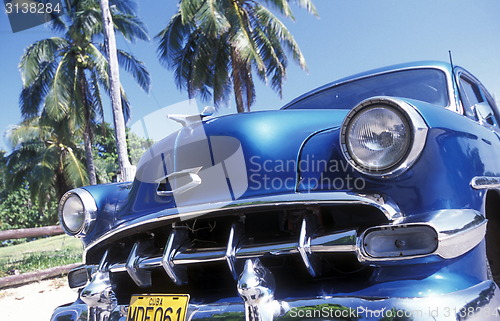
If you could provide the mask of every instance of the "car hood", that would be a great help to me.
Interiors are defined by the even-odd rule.
[[[338,130],[348,110],[280,110],[230,115],[192,124],[169,136],[152,146],[144,155],[139,163],[135,180],[132,186],[126,208],[122,208],[121,215],[127,216],[172,207],[181,208],[204,203],[227,202],[266,195],[293,192],[297,191],[297,168],[301,152],[308,140],[315,135],[330,130]],[[337,141],[330,141],[330,146],[338,145]],[[325,150],[331,149],[324,145]]]

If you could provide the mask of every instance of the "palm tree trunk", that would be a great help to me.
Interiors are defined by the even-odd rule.
[[[92,185],[96,185],[97,183],[95,166],[93,157],[92,148],[92,140],[89,133],[86,130],[83,135],[86,161],[86,165],[89,179],[89,184]]]
[[[240,63],[238,60],[238,55],[234,52],[234,48],[232,48],[231,51],[232,76],[233,88],[233,92],[234,92],[237,110],[238,113],[242,113],[245,112],[245,108],[243,98],[243,85],[241,79],[239,75]]]
[[[85,124],[83,136],[85,153],[86,163],[86,167],[89,181],[89,185],[96,185],[97,183],[95,164],[92,151],[92,135],[91,122],[90,109],[91,107],[87,98],[86,92],[87,84],[84,71],[80,69],[78,71],[79,78],[80,94],[81,92],[83,110],[84,114]]]
[[[100,0],[104,31],[104,35],[108,58],[110,74],[110,92],[115,134],[120,175],[122,181],[131,181],[134,175],[132,167],[129,161],[127,147],[125,127],[125,123],[121,101],[119,74],[117,54],[115,35],[108,0]]]

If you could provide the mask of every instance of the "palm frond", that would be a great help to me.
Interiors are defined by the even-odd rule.
[[[92,127],[92,124],[100,120],[104,117],[101,109],[96,105],[92,91],[90,87],[91,81],[87,80],[87,75],[83,69],[77,67],[77,71],[75,75],[75,82],[74,80],[75,87],[73,92],[74,96],[71,100],[77,103],[69,111],[68,118],[76,121],[74,122],[82,127],[84,131],[88,133],[90,137],[92,133],[88,131],[88,126]],[[89,73],[91,78],[93,76]]]
[[[205,0],[181,0],[179,3],[179,13],[182,18],[182,23],[184,24],[188,24],[193,22],[197,13],[204,4]]]
[[[161,62],[174,71],[175,82],[179,89],[186,89],[190,98],[198,94],[205,99],[211,95],[216,106],[228,98],[232,87],[239,113],[248,109],[255,100],[255,87],[252,71],[256,71],[259,77],[266,83],[270,79],[270,85],[281,97],[288,63],[289,53],[302,69],[307,69],[305,59],[296,41],[283,23],[269,10],[261,4],[263,2],[290,19],[294,18],[290,4],[293,3],[313,14],[318,14],[311,0],[240,0],[236,1],[222,0],[179,0],[179,11],[172,17],[167,26],[155,37],[159,40],[158,53]]]
[[[102,118],[104,114],[104,110],[102,100],[102,95],[100,90],[99,81],[97,74],[95,72],[91,72],[91,82],[89,90],[96,109],[96,114],[99,115],[103,115],[101,116]]]
[[[195,32],[190,34],[183,48],[179,51],[177,55],[172,62],[172,65],[175,66],[174,75],[177,85],[179,89],[187,89],[189,94],[192,98],[190,91],[191,87],[190,86],[193,69],[192,66],[193,62],[193,58],[198,37],[199,37],[199,33]]]
[[[69,29],[70,37],[72,39],[85,39],[85,35],[89,40],[93,36],[102,32],[102,20],[98,3],[92,3],[87,1],[87,5],[74,13],[71,26]]]
[[[231,31],[230,45],[234,47],[237,55],[243,58],[244,61],[251,61],[256,64],[257,70],[262,71],[266,69],[265,65],[259,55],[258,50],[252,38],[252,27],[250,23],[251,19],[247,11],[242,7],[237,5],[237,2],[233,2],[235,5],[228,7],[228,20],[230,21],[232,30]]]
[[[67,40],[58,37],[54,37],[35,42],[27,48],[22,56],[19,64],[19,68],[24,86],[26,87],[31,85],[39,75],[41,71],[40,66],[44,64],[49,64],[58,58],[58,51],[68,46]]]
[[[67,31],[67,26],[63,19],[63,18],[61,15],[57,16],[56,15],[54,11],[51,15],[51,20],[49,23],[51,29],[57,32],[63,33]]]
[[[6,181],[9,187],[14,189],[19,188],[24,185],[26,181],[30,181],[33,176],[31,175],[33,167],[33,165],[36,161],[36,154],[32,152],[24,150],[16,150],[8,156],[7,161],[7,170]],[[30,159],[31,163],[27,163],[26,159]],[[35,185],[30,182],[30,186]]]
[[[199,8],[196,12],[194,18],[198,25],[201,30],[211,38],[217,38],[219,37],[229,30],[231,26],[228,20],[224,14],[224,9],[221,5],[221,1],[213,0],[204,0]],[[186,24],[187,22],[192,23],[191,20],[183,19]]]
[[[43,180],[49,180],[53,175],[53,173],[57,166],[58,162],[58,153],[57,149],[60,147],[52,143],[44,149],[42,153],[40,154],[38,163],[36,168],[43,169],[44,175],[40,176]]]
[[[155,38],[159,39],[158,51],[157,50],[160,61],[170,68],[175,66],[175,63],[178,57],[183,50],[184,46],[186,40],[192,32],[192,27],[188,24],[184,24],[182,21],[182,17],[180,13],[176,13],[169,22],[166,28],[161,31]]]
[[[16,149],[23,144],[28,142],[37,140],[41,136],[40,128],[38,123],[38,119],[34,120],[24,121],[22,124],[10,127],[5,133],[5,139],[8,143],[11,148]]]
[[[293,20],[294,20],[294,17],[291,9],[289,4],[289,0],[265,0],[265,2],[269,4],[276,10],[285,16]]]
[[[220,39],[216,48],[213,63],[213,78],[212,82],[213,92],[213,100],[216,108],[220,102],[226,102],[230,95],[231,87],[230,68],[231,70],[230,59],[231,54],[230,51],[230,47],[226,45],[225,39]]]
[[[266,8],[262,6],[256,6],[255,10],[255,14],[258,21],[261,26],[262,24],[262,30],[267,34],[268,38],[276,38],[289,50],[292,55],[294,59],[299,65],[303,69],[307,69],[307,65],[304,57],[298,45],[293,36],[282,22],[273,14]]]
[[[122,105],[122,109],[125,121],[125,123],[127,123],[131,117],[131,106],[127,96],[122,86],[120,86],[121,99]]]
[[[48,115],[55,120],[59,120],[65,117],[69,113],[69,109],[72,103],[71,98],[74,93],[75,87],[74,89],[77,68],[73,57],[70,52],[66,52],[59,63],[54,75],[50,90],[47,95],[44,108]]]
[[[112,16],[113,22],[116,29],[127,41],[133,42],[137,39],[147,41],[151,40],[149,38],[147,29],[143,22],[138,18],[134,16],[115,13]]]
[[[124,0],[110,0],[110,5],[118,11],[128,15],[133,15],[137,13],[137,6],[134,1]]]
[[[109,91],[110,86],[109,82],[108,63],[107,58],[103,55],[104,47],[105,46],[101,46],[101,51],[95,45],[91,43],[87,46],[86,51],[89,56],[92,67],[92,71],[96,73],[98,79],[100,84],[104,87],[106,91]]]
[[[77,156],[72,148],[66,147],[63,155],[64,173],[65,177],[67,177],[69,183],[74,186],[83,186],[88,184],[88,176],[84,165],[81,161],[81,157]]]
[[[211,98],[210,88],[212,85],[213,73],[214,55],[213,48],[215,48],[217,40],[212,38],[201,32],[200,33],[200,39],[196,42],[190,66],[191,70],[189,74],[190,75],[190,79],[188,83],[188,91],[191,97],[195,97],[195,94],[199,93],[203,100],[207,100]]]
[[[130,54],[122,50],[117,50],[118,57],[118,61],[121,67],[125,69],[127,72],[131,73],[134,78],[140,86],[144,91],[149,92],[151,80],[150,75],[144,63],[140,61]]]
[[[309,12],[308,13],[312,14],[317,17],[319,17],[319,13],[318,13],[316,8],[312,1],[313,0],[293,0],[296,4],[305,9]]]
[[[19,99],[19,103],[22,115],[24,119],[28,119],[38,115],[45,99],[50,90],[56,68],[59,62],[55,60],[49,63],[42,63],[39,67],[40,71],[36,78],[27,86],[23,87]]]
[[[245,103],[246,111],[250,111],[250,107],[255,101],[256,92],[255,89],[255,85],[252,78],[251,67],[251,65],[248,65],[243,68],[240,69],[240,78],[241,76],[243,86],[246,94],[245,99],[246,99]]]

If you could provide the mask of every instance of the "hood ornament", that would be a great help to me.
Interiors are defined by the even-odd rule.
[[[162,196],[172,196],[181,194],[186,192],[196,187],[202,183],[202,179],[199,175],[199,173],[202,168],[202,166],[199,167],[191,168],[171,173],[156,180],[156,182],[158,185],[157,191],[157,195]],[[170,190],[164,190],[161,188],[162,184],[166,184],[167,182],[172,185]]]
[[[290,309],[286,302],[280,302],[274,299],[275,283],[274,277],[270,271],[262,265],[259,259],[247,259],[244,265],[244,269],[238,280],[237,288],[240,296],[245,301],[245,309],[246,321],[272,321],[276,317],[283,315]]]
[[[167,115],[167,118],[177,122],[181,124],[183,127],[187,127],[193,124],[195,124],[202,121],[203,118],[211,116],[215,113],[215,107],[211,106],[206,106],[200,114],[189,115],[175,114],[171,114]]]

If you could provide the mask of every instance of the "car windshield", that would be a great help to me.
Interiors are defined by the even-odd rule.
[[[351,109],[360,102],[368,98],[376,96],[387,96],[407,98],[418,100],[444,107],[449,105],[448,93],[446,83],[445,73],[437,69],[429,69],[416,69],[393,72],[360,79],[338,85],[321,91],[289,105],[285,109]]]

